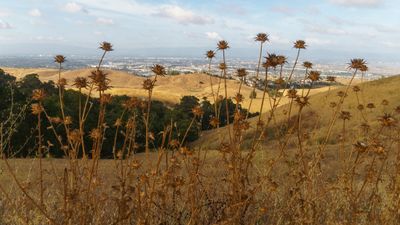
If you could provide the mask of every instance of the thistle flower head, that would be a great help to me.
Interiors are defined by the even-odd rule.
[[[113,47],[111,43],[107,42],[103,41],[105,42],[100,43],[100,47],[99,48],[107,52],[112,51],[113,51],[113,50],[112,46]]]
[[[225,50],[229,48],[229,45],[227,41],[223,40],[219,41],[217,44],[217,48],[220,50]]]
[[[378,121],[382,123],[380,124],[385,127],[392,127],[396,125],[398,121],[390,114],[389,113],[385,113],[384,115],[378,118]]]
[[[336,77],[332,76],[327,76],[327,78],[326,78],[328,82],[335,82],[336,81]]]
[[[234,100],[238,103],[242,102],[244,98],[242,94],[238,93],[236,93],[235,97],[234,95]]]
[[[341,112],[339,116],[340,119],[345,120],[350,120],[351,116],[352,117],[349,111],[341,111]]]
[[[87,88],[87,79],[84,77],[77,77],[76,79],[75,77],[74,84],[73,84],[76,88],[80,89],[83,89]]]
[[[226,63],[220,63],[219,65],[219,69],[222,70],[226,70],[227,68],[227,67]]]
[[[34,89],[32,95],[32,99],[34,100],[41,101],[46,97],[46,93],[45,93],[44,89]]]
[[[96,70],[92,71],[90,76],[88,77],[90,78],[92,83],[95,85],[97,90],[99,91],[103,91],[108,90],[111,86],[109,85],[110,81],[108,78],[106,73],[105,73],[101,70]]]
[[[367,69],[369,69],[367,65],[362,65],[360,69],[361,72],[365,72],[369,70]]]
[[[298,41],[294,42],[294,48],[301,49],[306,49],[307,46],[304,40],[296,40]]]
[[[356,85],[356,86],[353,87],[353,91],[356,92],[357,92],[361,91],[360,87]]]
[[[389,105],[389,101],[385,99],[383,99],[381,103],[381,105],[385,106]]]
[[[264,33],[258,33],[254,39],[259,42],[264,43],[268,41],[269,41],[269,39],[268,34]]]
[[[287,63],[287,58],[286,57],[282,55],[278,55],[277,58],[277,64],[279,65],[283,65]]]
[[[156,64],[151,67],[151,71],[155,74],[159,76],[165,76],[166,74],[166,72],[165,67],[158,64]]]
[[[337,96],[341,98],[346,97],[347,97],[347,94],[343,91],[338,91],[337,94]]]
[[[293,99],[297,98],[298,97],[297,94],[297,90],[295,89],[289,89],[287,92],[287,97]]]
[[[311,81],[318,81],[320,78],[320,72],[318,71],[310,71],[308,77]]]
[[[72,130],[70,133],[69,131],[68,137],[70,141],[71,139],[71,142],[75,143],[79,143],[81,140],[81,134],[79,130],[77,129]]]
[[[70,116],[66,116],[63,122],[64,122],[65,125],[71,125],[72,123],[72,117]]]
[[[216,127],[220,124],[218,123],[220,123],[218,118],[214,117],[213,116],[210,120],[210,125],[215,128]]]
[[[400,106],[398,106],[395,108],[395,112],[398,114],[400,114]]]
[[[370,109],[376,108],[374,103],[368,103],[366,107]]]
[[[153,80],[152,80],[148,78],[147,79],[143,81],[143,89],[147,90],[151,90],[153,89],[155,84],[154,84]]]
[[[266,68],[269,67],[276,68],[277,65],[279,65],[278,62],[278,58],[276,54],[272,53],[270,54],[268,53],[267,57],[264,58],[266,58],[266,62],[265,66]]]
[[[209,59],[211,59],[215,57],[215,52],[212,50],[210,50],[206,52],[206,57]]]
[[[361,111],[364,110],[364,105],[363,104],[359,104],[357,107],[357,109]]]
[[[101,137],[101,133],[100,129],[96,128],[92,129],[89,135],[91,138],[95,140],[100,138]]]
[[[40,104],[36,103],[33,103],[31,106],[31,110],[33,115],[37,115],[41,113],[42,111],[43,113],[43,108]]]
[[[65,57],[62,55],[56,55],[54,58],[54,62],[61,64],[65,62],[66,61],[66,57]]]
[[[248,73],[245,68],[241,68],[237,69],[237,76],[240,77],[245,77],[249,74]]]
[[[355,59],[351,59],[351,63],[350,61],[349,66],[348,68],[350,69],[354,69],[358,70],[365,69],[366,65],[366,61],[364,59],[356,58]]]
[[[204,113],[203,109],[198,105],[196,106],[192,109],[192,113],[197,117],[201,117]]]
[[[329,107],[334,108],[338,105],[337,104],[336,102],[330,102]]]
[[[309,101],[309,97],[307,96],[297,96],[295,102],[296,100],[296,102],[299,106],[300,107],[302,108],[310,104]]]
[[[307,69],[312,69],[313,64],[312,63],[308,61],[304,61],[303,63],[303,67]]]

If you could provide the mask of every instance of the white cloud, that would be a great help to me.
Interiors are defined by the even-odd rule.
[[[199,25],[210,24],[214,23],[213,19],[209,17],[197,14],[190,10],[182,8],[176,5],[167,5],[160,7],[156,13],[153,14],[155,15],[172,19],[182,24],[194,24]]]
[[[64,10],[67,12],[72,13],[76,13],[82,11],[84,11],[84,9],[82,5],[78,4],[75,2],[71,2],[67,3],[64,7]]]
[[[102,25],[113,25],[114,23],[114,21],[112,19],[100,17],[96,19],[96,23]]]
[[[139,2],[135,0],[113,0],[111,5],[109,0],[74,0],[78,3],[87,7],[93,8],[95,10],[99,10],[108,12],[121,13],[129,15],[133,15],[156,16],[161,17],[168,18],[182,24],[198,24],[196,25],[210,24],[214,23],[214,19],[209,16],[200,14],[189,9],[183,8],[177,5],[172,5],[168,4],[164,5],[150,4]]]
[[[279,13],[287,15],[291,15],[295,14],[295,9],[290,7],[284,6],[276,6],[278,7],[274,7],[270,10],[277,13]]]
[[[206,32],[206,35],[208,39],[215,40],[222,40],[223,38],[216,32]]]
[[[41,11],[38,9],[33,9],[29,11],[29,15],[33,17],[41,17],[42,15]]]
[[[9,23],[0,19],[0,29],[11,29],[12,27]]]
[[[11,14],[8,10],[2,9],[0,9],[0,17],[7,17]]]
[[[330,0],[331,3],[346,6],[363,7],[368,7],[379,6],[382,2],[383,4],[383,0]]]

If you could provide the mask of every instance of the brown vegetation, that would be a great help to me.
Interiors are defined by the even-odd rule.
[[[107,52],[112,50],[111,44],[105,42],[100,46],[104,53],[97,67],[86,82],[81,79],[75,81],[75,87],[100,97],[100,107],[97,126],[88,135],[81,132],[90,108],[89,99],[79,99],[79,121],[72,121],[63,111],[63,92],[68,78],[61,71],[62,58],[55,58],[60,67],[58,78],[61,124],[65,129],[65,135],[57,134],[59,143],[51,143],[65,150],[65,160],[42,159],[42,151],[51,145],[41,138],[41,129],[54,129],[40,127],[41,120],[52,120],[40,101],[47,96],[40,90],[34,91],[32,109],[38,121],[37,134],[37,158],[31,162],[8,158],[3,154],[1,191],[0,222],[8,224],[226,224],[397,224],[400,219],[398,210],[400,202],[399,176],[400,166],[400,132],[398,125],[400,107],[395,85],[399,83],[399,77],[352,86],[354,79],[367,70],[366,62],[361,59],[352,59],[348,68],[353,74],[347,86],[336,90],[331,88],[326,92],[311,96],[311,88],[291,89],[286,85],[293,77],[293,72],[307,46],[303,40],[297,40],[293,46],[297,50],[295,63],[289,66],[283,56],[270,53],[259,67],[259,71],[266,84],[272,69],[279,71],[280,77],[272,79],[276,85],[272,88],[266,85],[260,95],[260,105],[248,102],[249,107],[259,107],[260,115],[251,120],[240,109],[239,104],[248,105],[243,101],[248,98],[244,92],[243,79],[229,91],[230,82],[227,78],[225,51],[230,51],[227,41],[219,41],[217,54],[223,54],[223,60],[220,64],[220,75],[213,79],[206,79],[210,85],[211,97],[217,103],[211,123],[216,129],[205,135],[201,143],[190,147],[183,145],[186,135],[174,138],[175,121],[165,125],[165,129],[161,134],[164,140],[160,148],[152,149],[146,144],[146,155],[134,154],[135,142],[135,109],[143,110],[146,127],[151,119],[149,112],[152,96],[164,78],[163,66],[153,65],[155,76],[141,82],[146,98],[141,100],[134,97],[124,104],[126,111],[114,125],[104,123],[110,96],[110,77],[100,67]],[[120,147],[114,146],[114,160],[102,161],[99,156],[102,149],[103,135],[108,126],[117,126],[116,139],[124,139],[124,145]],[[234,117],[229,126],[219,129],[219,117],[225,113],[229,115],[229,109],[221,107],[224,98],[232,98],[236,104]],[[304,76],[313,83],[321,79],[320,72],[312,69],[312,64],[303,64],[306,68]],[[201,117],[203,112],[198,106],[192,109],[194,120]],[[91,136],[92,149],[84,149],[84,136]],[[268,40],[267,35],[258,34],[255,40],[261,42],[261,48]],[[203,148],[202,143],[211,141],[213,137],[215,149]],[[151,130],[146,130],[146,142],[152,138]],[[242,70],[237,73],[241,78],[246,77],[246,72]],[[283,66],[292,68],[288,74],[283,72]],[[70,128],[73,123],[79,124],[78,129]],[[284,93],[280,96],[269,93]],[[4,153],[2,135],[1,146]]]

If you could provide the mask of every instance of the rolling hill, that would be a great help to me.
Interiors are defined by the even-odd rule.
[[[210,85],[210,76],[203,74],[187,74],[183,75],[179,75],[160,77],[157,82],[153,92],[154,99],[173,104],[178,103],[181,98],[186,95],[191,95],[201,99],[206,96],[212,102],[212,91]],[[123,71],[111,70],[105,70],[111,80],[112,89],[108,92],[115,95],[125,95],[142,97],[146,97],[147,93],[142,87],[142,83],[147,78],[133,75]],[[15,76],[20,79],[25,75],[33,73],[38,74],[40,79],[44,81],[52,80],[57,82],[58,78],[58,71],[55,69],[41,68],[3,68],[5,72]],[[85,69],[69,70],[63,71],[61,76],[67,80],[71,85],[76,77],[86,77],[90,75],[92,68],[83,68]],[[239,88],[239,81],[233,80],[227,80],[228,92],[229,97],[234,96]],[[241,92],[244,97],[243,107],[248,108],[249,102],[249,98],[252,88],[248,86],[243,86]],[[262,92],[257,89],[257,98],[253,101],[251,111],[256,112],[260,110]],[[218,83],[219,79],[216,77],[211,77],[214,91],[218,89]],[[311,94],[327,91],[327,87],[312,89]],[[269,105],[265,103],[263,111],[269,110]],[[223,83],[222,81],[219,94],[223,94]],[[283,105],[288,102],[285,97],[282,102]]]

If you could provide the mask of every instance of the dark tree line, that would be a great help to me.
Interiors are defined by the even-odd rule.
[[[0,122],[2,126],[3,133],[12,135],[2,135],[7,139],[6,144],[3,148],[6,154],[12,155],[18,157],[34,156],[35,152],[37,139],[37,119],[35,115],[32,115],[30,108],[32,93],[34,89],[43,89],[46,93],[46,97],[43,102],[44,107],[48,116],[55,118],[60,117],[60,106],[57,85],[52,81],[44,82],[40,81],[37,74],[29,74],[19,81],[14,77],[6,73],[0,69]],[[181,140],[190,124],[194,122],[188,132],[185,142],[190,142],[198,139],[200,131],[211,129],[210,120],[214,114],[214,105],[207,100],[200,100],[193,96],[184,96],[179,103],[171,107],[159,101],[152,101],[151,107],[150,124],[150,129],[153,135],[152,147],[157,147],[161,142],[161,134],[165,127],[169,125],[173,127],[173,135],[177,140]],[[113,158],[112,147],[116,129],[114,125],[116,121],[121,115],[124,110],[123,104],[131,97],[123,95],[121,96],[113,96],[111,101],[107,106],[105,119],[107,126],[102,152],[102,158]],[[72,121],[71,128],[78,128],[78,104],[79,94],[83,100],[86,96],[74,90],[65,90],[64,97],[64,106],[65,114],[72,117]],[[57,142],[54,132],[50,129],[46,129],[51,125],[43,114],[42,125],[42,137],[45,142],[46,153],[54,157],[62,157],[64,154]],[[97,123],[97,116],[99,109],[100,103],[97,98],[91,98],[92,107],[85,125],[85,142],[90,148],[91,142],[89,135],[91,128],[96,127]],[[136,138],[137,146],[136,151],[140,152],[144,150],[145,135],[145,129],[143,121],[143,112],[137,108],[136,126],[137,126]],[[224,110],[226,102],[231,113],[229,121],[233,121],[233,113],[236,106],[230,99],[224,99],[219,104]],[[195,106],[200,106],[203,111],[203,116],[192,121],[194,117],[192,110]],[[65,131],[62,125],[58,124],[55,128],[58,134],[65,135]],[[220,121],[221,126],[226,125],[226,115],[221,112]],[[117,143],[117,147],[123,144]]]

